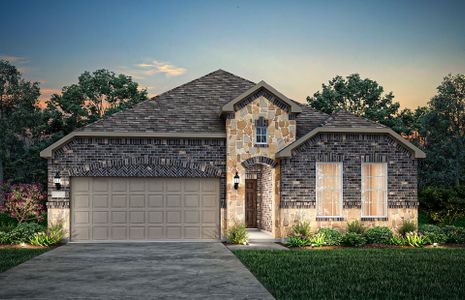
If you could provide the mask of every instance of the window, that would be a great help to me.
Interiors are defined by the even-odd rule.
[[[342,174],[342,163],[320,163],[316,162],[316,190],[317,212],[318,217],[342,217],[342,201],[343,197],[342,182],[343,177]]]
[[[362,217],[386,217],[387,207],[387,163],[362,163]]]
[[[268,121],[266,120],[262,117],[258,118],[255,123],[256,129],[255,144],[260,145],[267,145],[268,143]]]

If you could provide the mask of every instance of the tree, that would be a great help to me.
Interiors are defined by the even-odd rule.
[[[6,171],[11,179],[15,171],[12,166],[11,162],[21,156],[25,148],[33,140],[34,128],[40,119],[40,111],[37,105],[40,94],[38,83],[24,80],[17,68],[4,60],[0,60],[0,158],[0,182],[5,180],[5,173]]]
[[[361,79],[359,74],[351,74],[345,78],[337,76],[330,80],[328,84],[322,84],[322,90],[314,93],[313,97],[307,97],[307,101],[311,107],[329,114],[338,111],[343,110],[351,112],[357,115],[386,125],[396,129],[398,120],[395,118],[400,106],[398,102],[393,102],[394,96],[391,92],[384,94],[384,89],[375,81],[368,79]]]
[[[118,75],[103,68],[92,73],[85,72],[79,76],[77,84],[66,86],[62,89],[62,95],[53,94],[44,112],[47,120],[45,130],[52,134],[58,134],[61,136],[70,132],[77,128],[85,125],[124,109],[131,107],[138,103],[147,99],[147,90],[138,90],[138,84],[133,81],[131,77],[121,74]]]
[[[459,74],[446,76],[440,86],[437,88],[438,92],[428,103],[428,111],[423,118],[420,133],[425,139],[424,145],[427,155],[426,159],[422,165],[421,172],[423,180],[422,185],[434,185],[457,186],[464,183],[465,177],[465,75]]]

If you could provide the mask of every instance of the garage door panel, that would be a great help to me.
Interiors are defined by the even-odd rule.
[[[157,194],[149,194],[148,197],[148,207],[151,208],[163,208],[164,206],[164,199],[163,195]]]
[[[93,203],[92,207],[95,208],[109,208],[109,195],[107,194],[94,194],[93,197],[92,201]]]
[[[111,229],[111,240],[124,240],[128,239],[127,232],[127,227],[125,226],[112,226]]]
[[[131,196],[130,194],[130,198],[129,205],[130,203],[130,208],[144,208],[145,206],[145,195],[143,194],[132,194]]]
[[[129,214],[129,223],[132,224],[141,224],[145,223],[145,211],[130,211]]]
[[[97,240],[108,240],[109,238],[109,227],[105,226],[93,226],[92,229],[92,239]]]
[[[219,179],[191,178],[167,178],[83,177],[73,177],[71,187],[71,207],[72,215],[71,240],[151,240],[170,239],[174,240],[183,239],[217,239],[219,230]]]

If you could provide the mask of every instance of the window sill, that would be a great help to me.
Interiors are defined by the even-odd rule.
[[[344,217],[316,217],[316,221],[344,221]]]
[[[265,148],[269,147],[269,145],[267,144],[255,144],[254,147]]]
[[[388,221],[388,218],[386,217],[363,217],[362,216],[361,221]]]

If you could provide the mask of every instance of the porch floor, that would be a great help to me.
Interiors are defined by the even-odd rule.
[[[247,228],[249,238],[249,242],[276,242],[281,240],[279,239],[275,239],[270,232],[263,231],[259,229],[255,228]]]

